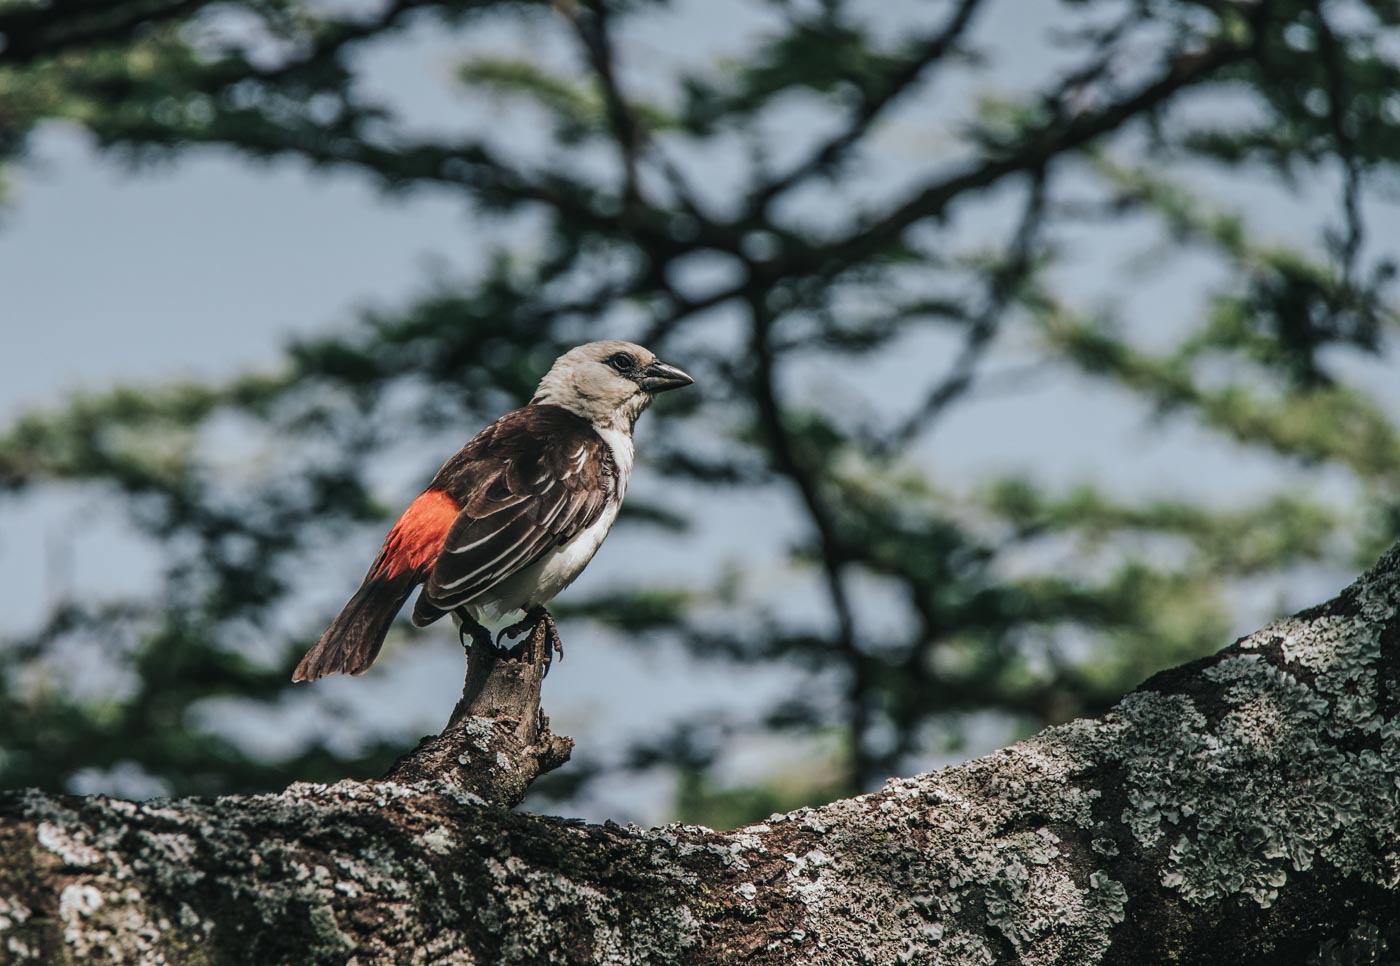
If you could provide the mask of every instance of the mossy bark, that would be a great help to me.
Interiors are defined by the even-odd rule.
[[[292,786],[280,794],[140,803],[17,792],[0,797],[0,961],[183,963],[1116,963],[1385,962],[1400,948],[1400,614],[1399,547],[1338,598],[1238,641],[1217,655],[1154,677],[1101,719],[1070,723],[968,764],[886,784],[884,790],[725,833],[680,825],[651,830],[588,825],[513,812],[471,790],[466,762],[415,780]],[[515,732],[493,726],[464,741],[504,740]]]

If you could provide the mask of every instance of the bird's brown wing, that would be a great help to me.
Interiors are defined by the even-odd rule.
[[[598,519],[613,491],[615,473],[610,448],[585,420],[557,406],[531,405],[504,416],[467,445],[439,473],[429,488],[446,492],[461,506],[414,608],[413,621],[420,627],[467,603],[530,564],[553,547],[563,544]]]

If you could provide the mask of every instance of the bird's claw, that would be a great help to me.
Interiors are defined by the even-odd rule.
[[[551,615],[545,611],[535,631],[542,636],[539,642],[542,647],[542,665],[543,669],[542,678],[547,676],[556,653],[562,662],[563,654],[562,641],[559,635],[557,626]]]
[[[555,653],[562,659],[563,651],[556,623],[548,611],[540,608],[526,614],[521,621],[501,629],[496,635],[495,644],[498,654],[504,654],[517,658],[523,658],[527,652],[526,644],[542,649],[543,677],[547,675]],[[513,640],[527,633],[531,636],[508,650],[502,646],[502,640]]]
[[[489,629],[462,612],[458,612],[461,619],[458,627],[459,633],[459,640],[465,652],[470,655],[474,646],[493,647]]]
[[[526,615],[522,620],[503,628],[496,633],[495,643],[498,650],[504,650],[503,640],[512,640],[534,629],[538,622],[538,615],[532,612]]]

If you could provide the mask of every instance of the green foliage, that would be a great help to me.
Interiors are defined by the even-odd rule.
[[[41,629],[0,648],[0,784],[66,785],[81,774],[130,762],[174,791],[216,791],[374,771],[393,744],[351,750],[317,739],[291,760],[266,761],[226,739],[205,713],[216,698],[276,707],[291,663],[327,615],[286,614],[306,584],[304,563],[387,519],[366,472],[376,454],[487,419],[523,399],[558,350],[592,336],[633,332],[698,375],[705,393],[668,401],[646,465],[724,505],[753,493],[780,495],[802,521],[802,536],[780,552],[809,620],[749,587],[758,564],[566,602],[572,617],[606,622],[643,647],[665,638],[735,668],[782,660],[803,683],[788,700],[723,725],[723,734],[841,735],[835,771],[751,789],[715,789],[706,778],[725,741],[696,738],[717,722],[691,722],[625,757],[626,768],[677,767],[682,815],[722,826],[877,781],[926,756],[975,713],[1000,712],[1027,727],[1101,709],[1151,671],[1218,647],[1232,623],[1231,599],[1245,583],[1282,589],[1297,570],[1348,569],[1400,535],[1400,436],[1393,403],[1363,375],[1396,364],[1392,262],[1369,250],[1364,214],[1400,155],[1399,68],[1391,54],[1400,17],[1389,2],[1240,4],[1067,2],[1051,39],[1062,65],[1032,92],[990,95],[998,66],[975,30],[995,0],[961,0],[897,25],[852,2],[756,5],[768,26],[719,64],[656,70],[643,86],[626,73],[632,24],[683,15],[666,4],[397,0],[354,14],[296,0],[122,0],[61,6],[0,2],[0,160],[21,163],[35,126],[54,119],[82,125],[116,158],[175,157],[199,146],[350,171],[388,190],[451,190],[474,205],[473,243],[490,257],[473,278],[438,281],[408,306],[366,313],[327,335],[290,345],[281,368],[216,385],[122,388],[22,418],[0,435],[0,486],[12,501],[58,487],[94,492],[161,550],[161,583],[138,600],[66,602]],[[1221,504],[1170,491],[1115,492],[1108,479],[1055,488],[1033,468],[972,483],[947,471],[957,453],[924,460],[924,441],[950,414],[974,407],[989,370],[1018,353],[1172,425],[1183,425],[1272,468],[1270,492]],[[362,82],[362,52],[394,43],[418,21],[467,36],[483,26],[522,25],[574,55],[510,51],[466,59],[454,76],[470,103],[530,118],[532,150],[511,143],[510,126],[483,123],[463,136],[411,129]],[[1121,296],[1186,252],[1210,260],[1220,280],[1170,331],[1148,331],[1132,305],[1081,305],[1062,279],[1078,256],[1066,236],[1145,225],[1162,240],[1122,278]],[[1271,241],[1193,184],[1199,174],[1285,193],[1329,174],[1341,187],[1319,237]],[[934,156],[900,166],[886,136],[900,121],[927,130],[926,106],[954,78],[981,95],[982,111],[940,120]],[[895,412],[883,385],[814,383],[811,367],[854,372],[900,359],[912,403]],[[629,519],[685,540],[690,513],[658,488],[636,493]],[[75,654],[100,653],[127,685],[88,697],[65,672]],[[821,118],[796,145],[776,142],[794,104]],[[257,458],[232,462],[208,441],[233,424]],[[720,282],[692,285],[686,267],[699,256],[726,264]],[[525,250],[493,235],[496,219],[533,225]],[[868,621],[865,593],[897,601],[897,621]],[[961,340],[948,357],[911,360],[936,337]],[[575,777],[609,776],[600,758],[579,763]],[[1229,120],[1190,108],[1229,100]],[[231,10],[256,28],[228,30]]]

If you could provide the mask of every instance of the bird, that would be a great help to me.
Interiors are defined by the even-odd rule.
[[[615,339],[583,344],[561,355],[544,375],[529,403],[493,421],[450,458],[392,526],[358,590],[298,664],[292,681],[311,681],[335,673],[362,674],[375,662],[392,621],[416,588],[422,588],[412,610],[412,624],[426,627],[449,613],[458,621],[463,647],[487,646],[503,654],[502,639],[541,634],[546,671],[554,653],[563,654],[556,624],[544,606],[574,581],[593,558],[618,517],[634,463],[633,429],[638,418],[658,394],[694,384],[691,376],[639,345]],[[484,622],[497,622],[523,610],[523,619],[500,630],[494,641]]]

